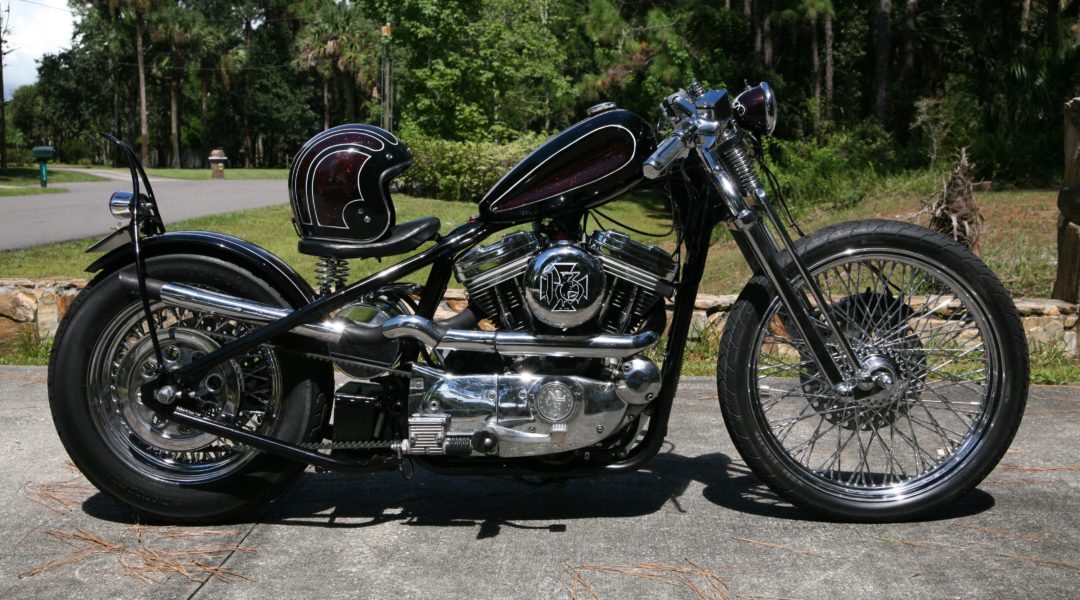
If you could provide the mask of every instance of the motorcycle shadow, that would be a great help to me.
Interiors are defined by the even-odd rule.
[[[690,457],[676,453],[674,448],[657,456],[646,468],[635,473],[616,476],[558,480],[542,483],[526,479],[505,477],[442,476],[418,470],[410,482],[393,472],[362,476],[308,472],[261,517],[253,513],[252,517],[261,523],[330,528],[361,528],[391,522],[412,526],[446,526],[479,527],[477,539],[496,536],[503,527],[561,532],[568,528],[563,521],[582,519],[640,517],[665,509],[686,512],[684,497],[694,481],[702,485],[702,497],[712,503],[741,513],[788,520],[821,521],[816,515],[799,509],[782,500],[757,479],[749,469],[719,452]],[[978,489],[965,495],[947,509],[922,520],[950,519],[980,513],[995,504],[992,496]],[[133,524],[136,517],[109,496],[99,493],[84,501],[83,510],[95,518]]]

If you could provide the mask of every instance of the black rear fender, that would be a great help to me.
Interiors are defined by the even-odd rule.
[[[140,247],[143,257],[150,258],[173,254],[194,254],[208,256],[234,264],[247,270],[266,281],[295,309],[310,303],[316,295],[310,285],[291,267],[280,258],[261,247],[236,237],[218,233],[202,231],[174,231],[140,240]],[[129,243],[101,256],[86,268],[87,272],[96,273],[99,278],[132,264],[134,260],[134,247]]]

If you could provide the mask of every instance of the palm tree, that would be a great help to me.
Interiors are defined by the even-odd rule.
[[[363,95],[369,95],[376,77],[378,50],[375,25],[364,18],[359,8],[350,2],[335,2],[331,0],[322,0],[311,8],[306,25],[298,32],[295,64],[301,71],[315,71],[323,81],[324,129],[329,127],[329,85],[331,80],[338,79],[344,99],[346,120],[353,120],[357,114],[356,91],[358,85]]]
[[[132,20],[135,25],[136,54],[139,84],[140,116],[141,160],[144,164],[148,162],[149,151],[149,134],[146,95],[146,84],[144,50],[143,40],[148,16],[152,15],[161,9],[162,4],[160,0],[89,0],[89,5],[107,15],[111,19],[123,18]]]
[[[323,4],[320,9],[309,16],[305,25],[297,34],[295,66],[301,71],[314,71],[322,81],[323,115],[323,130],[330,128],[330,118],[329,83],[335,77],[334,56],[337,45],[333,38],[329,21],[325,16],[327,6]]]
[[[164,43],[169,51],[164,55],[161,65],[168,73],[170,96],[170,134],[171,148],[170,167],[180,168],[179,128],[178,124],[179,102],[179,90],[183,77],[192,61],[192,57],[200,55],[199,51],[209,38],[206,22],[201,12],[184,8],[179,5],[173,5],[157,14],[154,23],[154,33],[151,37]]]

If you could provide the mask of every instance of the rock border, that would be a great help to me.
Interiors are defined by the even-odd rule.
[[[59,321],[78,293],[88,282],[81,279],[0,279],[0,344],[29,333],[44,339],[54,336]],[[1078,343],[1078,305],[1056,300],[1037,298],[1019,298],[1015,302],[1027,334],[1029,347],[1059,346],[1075,357],[1080,358]],[[696,299],[692,330],[697,334],[708,329],[721,327],[737,296],[699,294]],[[467,295],[463,289],[448,289],[437,313],[437,318],[444,318],[461,310],[467,304]]]

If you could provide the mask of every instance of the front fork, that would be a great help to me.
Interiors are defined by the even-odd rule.
[[[793,241],[764,194],[756,194],[756,201],[764,210],[755,210],[749,207],[725,169],[710,150],[698,148],[698,152],[728,213],[734,217],[728,220],[735,236],[741,239],[740,247],[748,254],[747,258],[757,265],[772,285],[791,320],[808,349],[811,357],[834,391],[842,395],[851,395],[860,384],[863,388],[873,377],[874,373],[867,373],[843,331],[831,313],[827,300],[795,249]],[[779,260],[781,252],[786,252],[804,284],[804,289],[793,286]],[[822,325],[836,344],[853,377],[845,377],[844,373],[822,335]],[[770,233],[762,212],[773,225],[782,247]],[[813,305],[818,307],[824,323],[814,317]],[[809,299],[803,289],[810,294]]]

